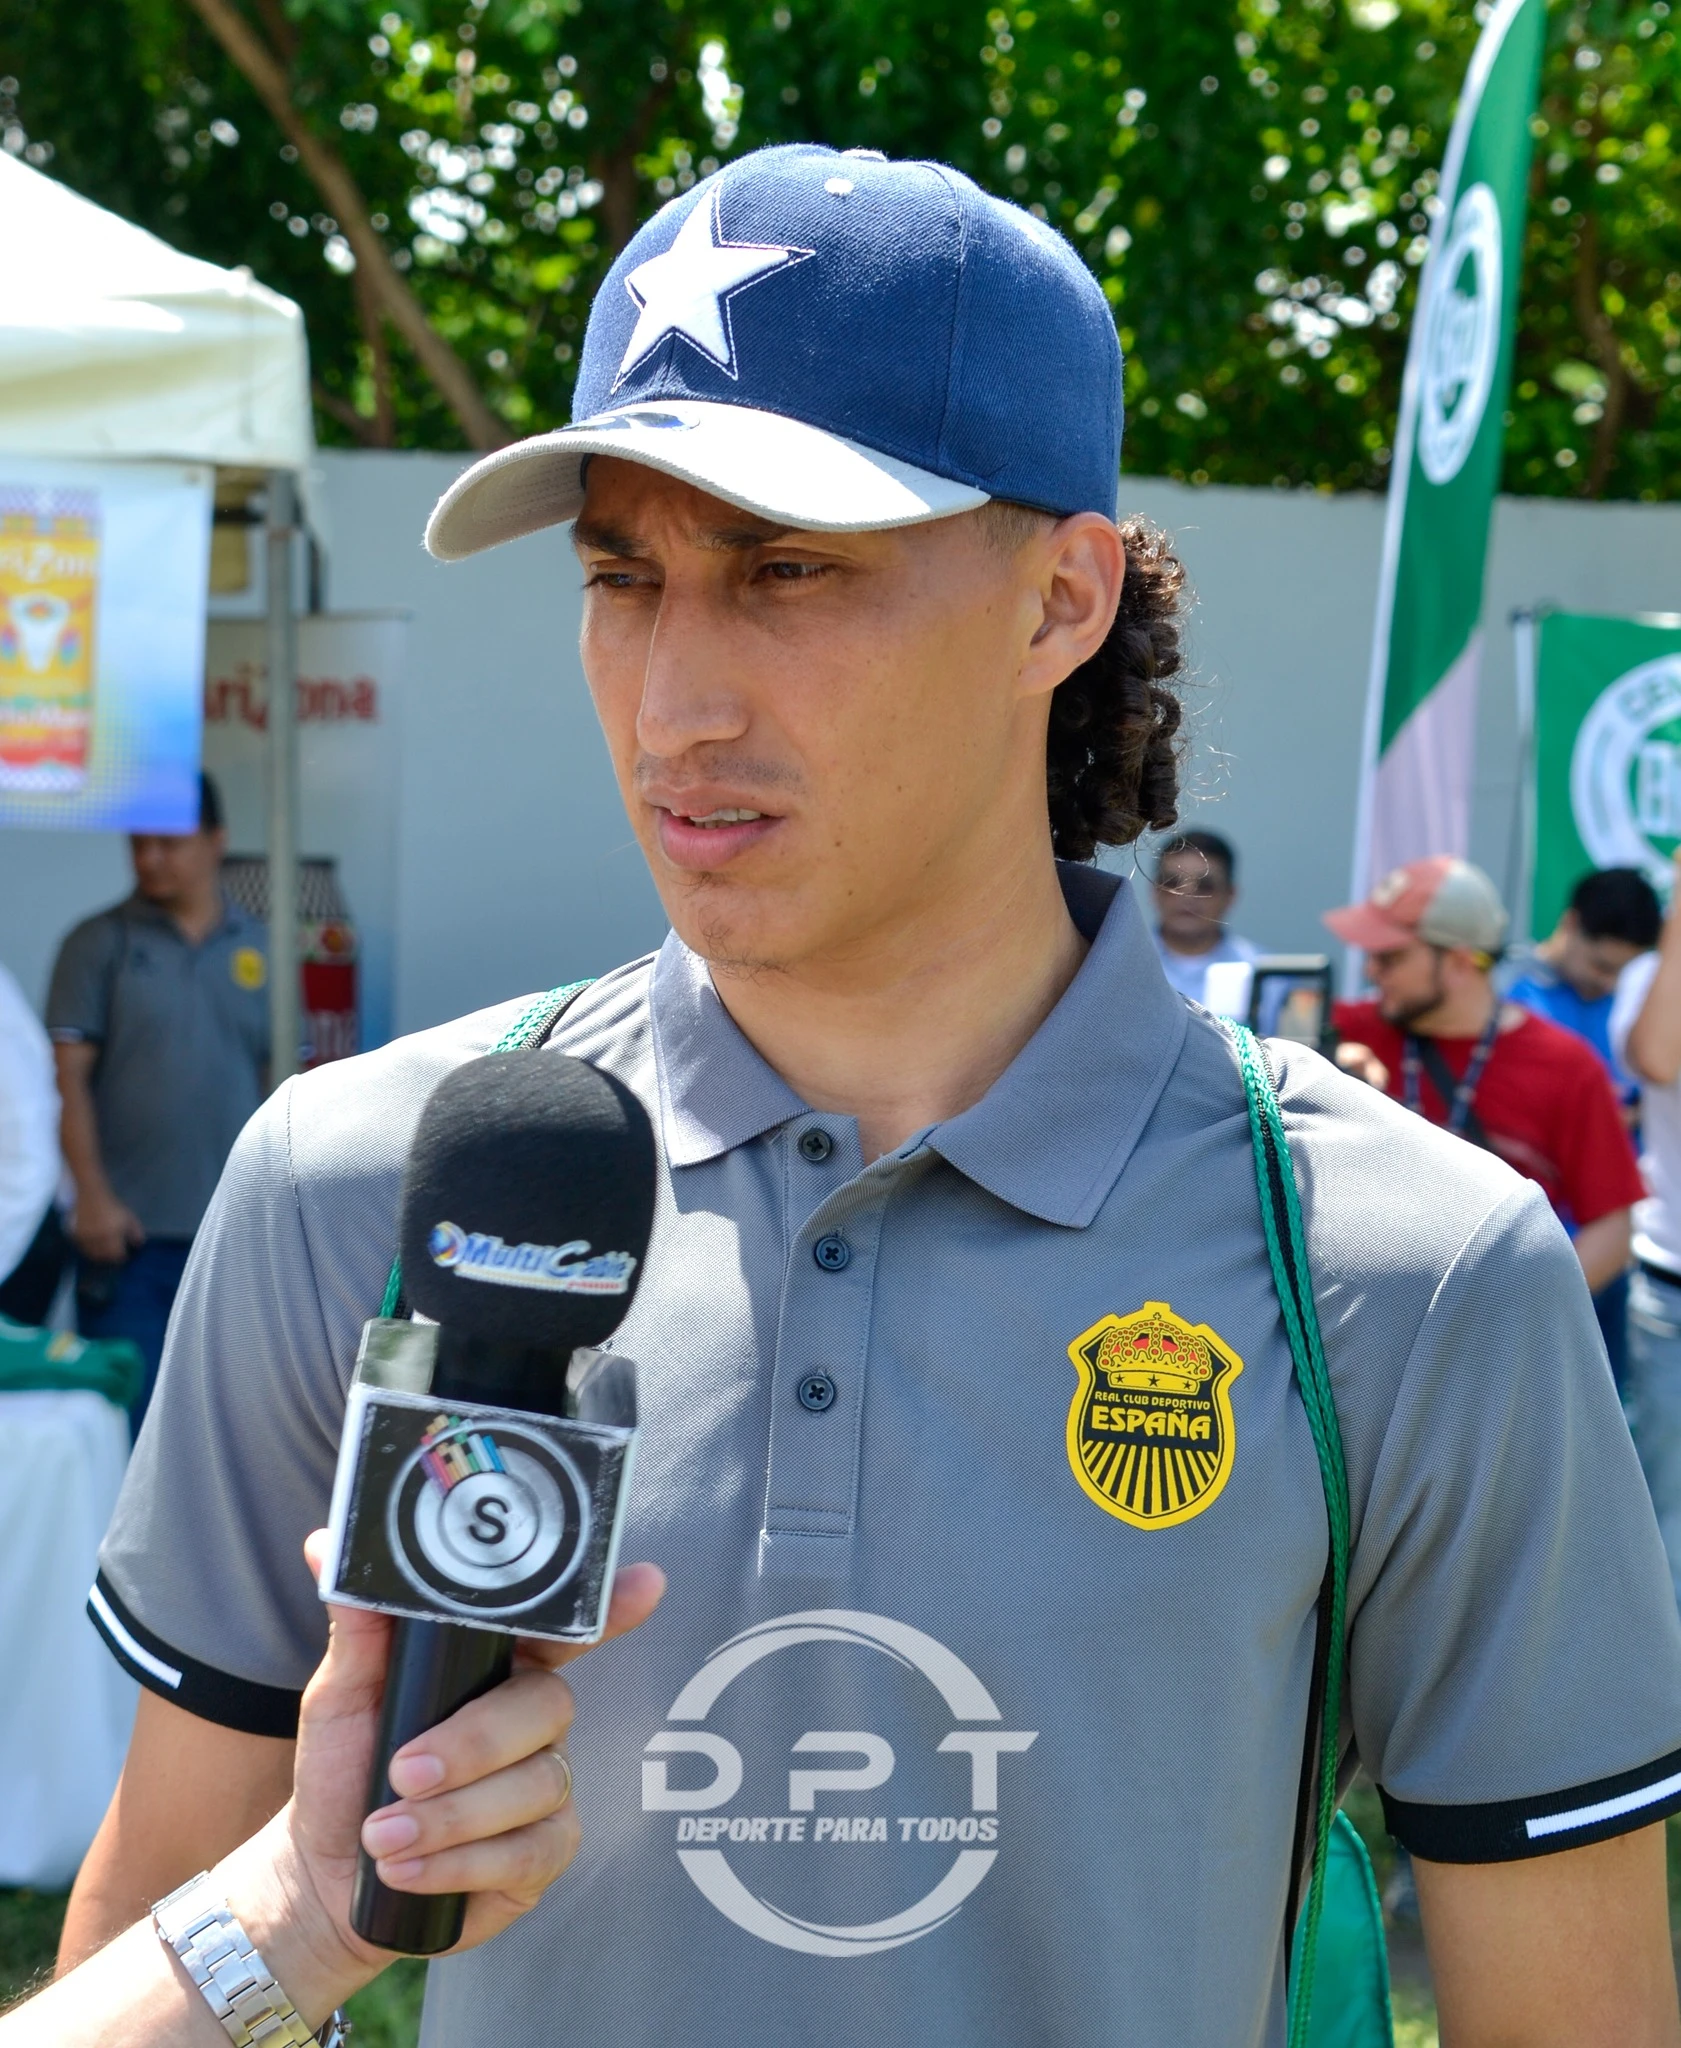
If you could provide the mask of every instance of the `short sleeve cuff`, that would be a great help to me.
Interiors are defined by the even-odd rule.
[[[48,1037],[54,1044],[71,1045],[89,1042],[98,1042],[100,1034],[75,1026],[59,1024],[48,1025]]]
[[[292,1740],[297,1732],[301,1692],[270,1686],[221,1671],[184,1654],[146,1628],[120,1598],[102,1571],[89,1594],[87,1614],[121,1666],[142,1686],[203,1719],[246,1733]]]
[[[1406,1850],[1428,1861],[1465,1864],[1516,1860],[1583,1846],[1648,1826],[1681,1810],[1681,1749],[1632,1771],[1533,1799],[1480,1805],[1429,1805],[1398,1800],[1379,1787],[1389,1831]]]

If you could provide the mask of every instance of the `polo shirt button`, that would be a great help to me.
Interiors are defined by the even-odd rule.
[[[842,1237],[832,1234],[819,1239],[814,1246],[813,1254],[817,1264],[826,1271],[839,1272],[849,1264],[851,1256],[850,1247]]]
[[[817,1372],[806,1376],[800,1381],[797,1391],[800,1404],[810,1413],[823,1413],[833,1405],[837,1397],[837,1389],[834,1381],[827,1373]]]
[[[815,1126],[803,1132],[798,1141],[798,1149],[806,1160],[815,1163],[828,1159],[833,1150],[833,1141],[829,1133]]]

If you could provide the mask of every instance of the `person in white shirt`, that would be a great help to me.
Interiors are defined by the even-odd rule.
[[[1677,852],[1675,884],[1657,950],[1637,957],[1620,975],[1608,1032],[1614,1056],[1641,1082],[1642,1169],[1648,1194],[1635,1210],[1632,1248],[1637,1266],[1630,1280],[1626,1406],[1681,1601],[1681,852]]]
[[[55,1199],[62,1171],[58,1139],[59,1103],[52,1050],[44,1028],[12,973],[0,966],[0,1312],[14,1321],[35,1324],[45,1320],[65,1258]]]
[[[1168,980],[1178,992],[1193,1002],[1205,1004],[1207,973],[1211,965],[1254,962],[1260,949],[1227,929],[1226,922],[1236,898],[1234,848],[1219,834],[1199,829],[1177,834],[1160,849],[1153,888],[1157,948]]]

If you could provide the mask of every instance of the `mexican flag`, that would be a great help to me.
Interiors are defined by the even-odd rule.
[[[1595,868],[1635,867],[1667,896],[1672,872],[1671,857],[1681,841],[1681,616],[1623,618],[1555,612],[1542,615],[1535,630],[1535,769],[1530,930],[1537,935],[1549,933],[1578,879]]]
[[[1498,0],[1474,52],[1449,140],[1430,245],[1409,342],[1392,465],[1369,688],[1354,862],[1354,901],[1396,864],[1432,854],[1465,855],[1469,845],[1470,801],[1484,568],[1490,517],[1500,469],[1521,260],[1534,105],[1546,20],[1545,0]]]

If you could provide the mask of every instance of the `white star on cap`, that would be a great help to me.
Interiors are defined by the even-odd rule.
[[[718,217],[718,190],[693,208],[668,251],[638,266],[624,281],[641,314],[627,346],[614,388],[670,334],[681,336],[733,379],[737,375],[728,302],[735,292],[767,275],[803,261],[816,252],[798,247],[723,242]]]

